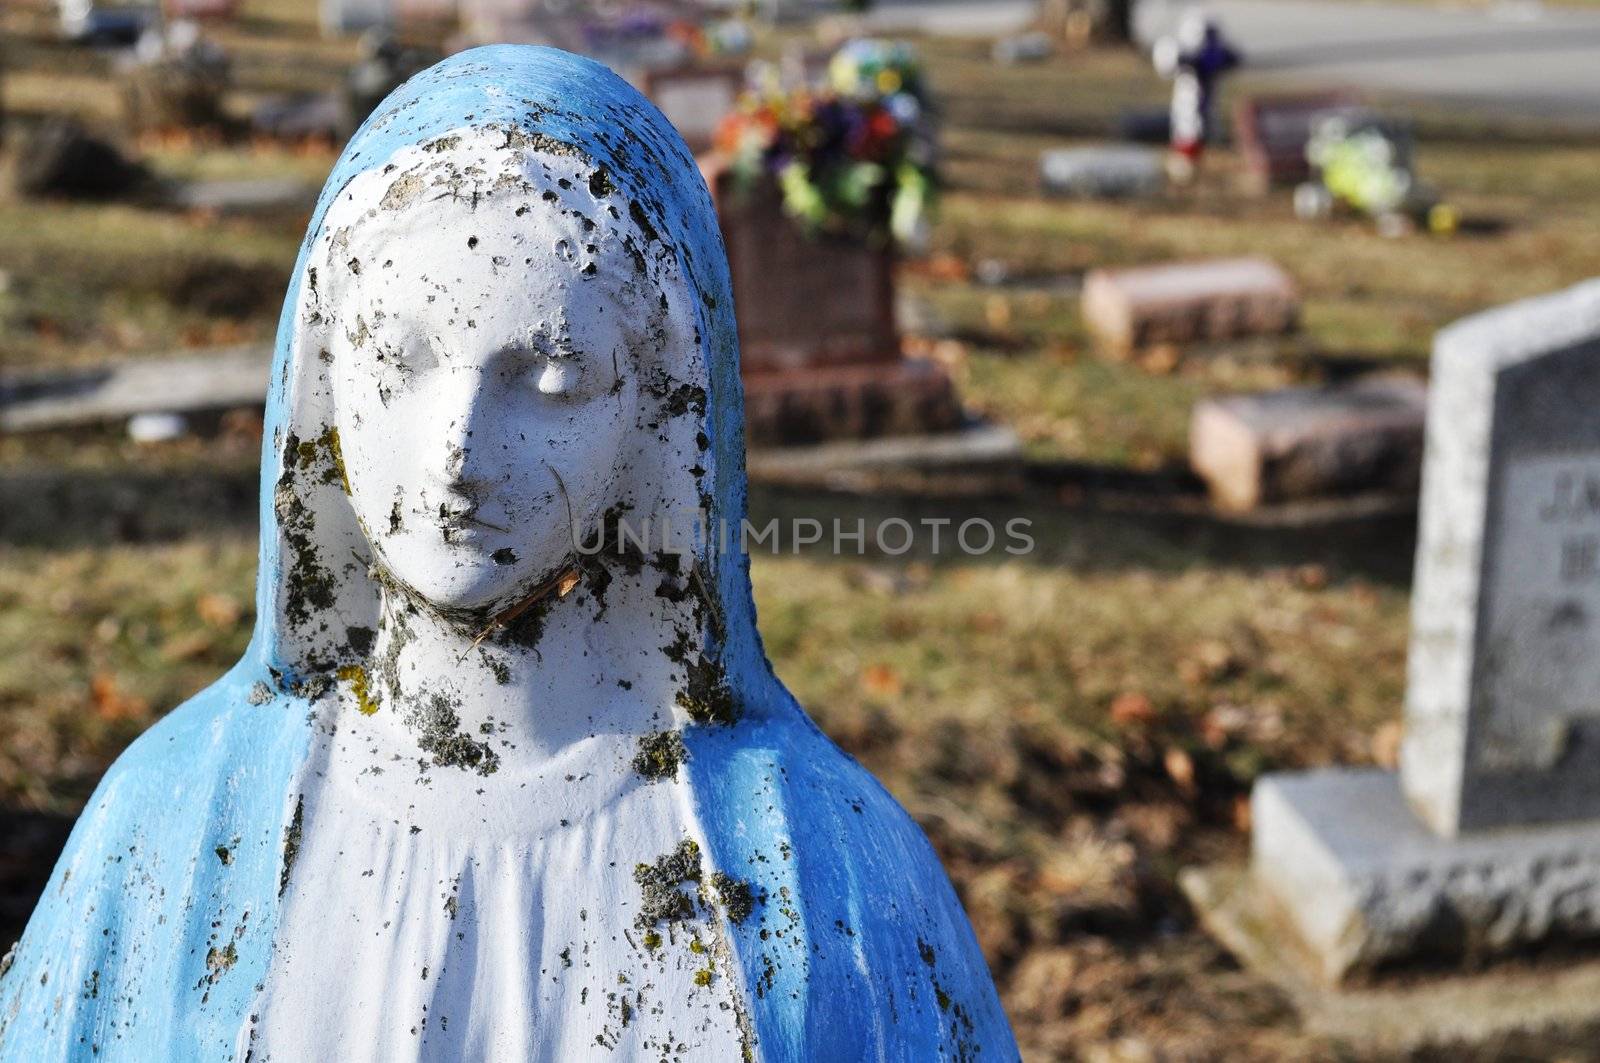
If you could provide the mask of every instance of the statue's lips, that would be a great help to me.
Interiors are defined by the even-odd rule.
[[[449,503],[441,504],[437,512],[437,524],[443,533],[446,541],[452,543],[480,540],[489,537],[492,533],[502,535],[509,534],[509,529],[484,519],[477,515],[477,503],[468,502],[463,504],[453,505]]]

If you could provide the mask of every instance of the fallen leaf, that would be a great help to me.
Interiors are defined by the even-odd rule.
[[[864,691],[874,696],[890,698],[898,696],[903,688],[902,679],[892,666],[880,663],[871,665],[864,670],[861,677],[861,684]]]
[[[90,683],[90,695],[97,715],[103,720],[114,721],[143,716],[149,707],[144,700],[125,695],[120,689],[114,676],[102,671],[93,676]]]
[[[196,602],[196,611],[201,620],[213,627],[224,630],[231,629],[237,625],[243,613],[243,607],[237,599],[229,595],[217,593],[208,593],[200,596]]]
[[[1127,727],[1147,724],[1155,720],[1155,709],[1149,698],[1142,693],[1130,691],[1121,693],[1114,698],[1109,709],[1109,715],[1112,723],[1120,727]]]
[[[1196,773],[1193,759],[1189,753],[1177,747],[1168,748],[1163,757],[1163,764],[1168,775],[1183,793],[1188,797],[1193,797],[1197,792],[1195,780]]]

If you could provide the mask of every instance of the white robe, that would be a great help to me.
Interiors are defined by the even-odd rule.
[[[702,841],[683,785],[676,780],[647,781],[631,768],[632,740],[605,733],[586,740],[535,777],[518,782],[499,773],[487,780],[456,769],[434,769],[421,784],[414,761],[373,775],[374,760],[349,730],[321,741],[303,783],[302,841],[284,897],[274,955],[244,1048],[253,1060],[566,1060],[605,1059],[738,1060],[745,1049],[736,1008],[744,989],[712,922],[698,918],[646,928],[639,921],[642,893],[634,873],[639,853],[670,854],[686,839]]]

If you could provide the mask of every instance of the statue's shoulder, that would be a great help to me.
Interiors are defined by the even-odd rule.
[[[241,770],[249,774],[251,753],[299,742],[305,730],[304,702],[282,695],[264,683],[244,683],[230,673],[163,716],[139,736],[111,763],[79,821],[88,826],[106,813],[161,808],[164,818],[192,809]]]
[[[129,790],[168,785],[173,782],[183,763],[194,761],[203,748],[212,745],[211,733],[219,723],[226,726],[232,713],[226,693],[213,687],[202,691],[164,715],[143,732],[121,753],[107,770],[94,798],[97,802]],[[209,765],[201,763],[193,766],[204,772]]]
[[[943,867],[922,829],[880,782],[868,770],[806,719],[780,727],[778,737],[765,743],[773,752],[773,781],[781,792],[791,830],[802,835],[808,844],[835,849],[865,872],[870,867],[876,881],[901,887],[903,896],[953,897]]]
[[[916,822],[867,770],[803,718],[757,726],[723,763],[697,765],[700,778],[719,772],[723,805],[704,816],[719,863],[748,876],[762,902],[733,933],[756,1000],[753,1010],[771,1058],[863,1058],[905,1060],[956,1058],[1016,1059],[1016,1048],[982,953],[937,854]]]
[[[219,1058],[232,1048],[232,1034],[267,952],[270,918],[280,885],[294,781],[305,757],[307,722],[304,702],[256,700],[230,675],[177,708],[146,731],[110,767],[82,813],[23,936],[0,971],[0,1061],[79,1057],[98,1044],[120,1058]],[[181,1012],[193,1020],[181,1029],[157,1019]]]
[[[44,899],[67,902],[81,890],[96,891],[98,884],[127,880],[160,881],[167,891],[179,890],[198,854],[215,853],[243,833],[275,834],[281,830],[279,812],[291,778],[303,760],[305,721],[304,703],[256,692],[229,674],[168,713],[133,741],[107,770],[76,823]],[[98,903],[116,903],[113,896]]]

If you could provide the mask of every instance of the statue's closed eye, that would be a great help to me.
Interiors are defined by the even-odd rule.
[[[580,397],[584,375],[581,366],[572,357],[554,357],[547,360],[538,375],[537,384],[539,393],[553,397],[574,398]]]
[[[373,357],[381,368],[393,370],[404,375],[425,372],[437,366],[438,358],[431,344],[422,340],[418,340],[398,345],[384,345],[379,347]]]

